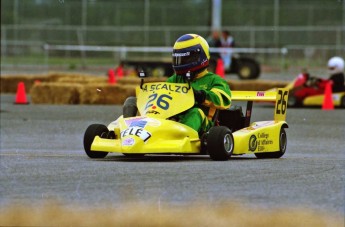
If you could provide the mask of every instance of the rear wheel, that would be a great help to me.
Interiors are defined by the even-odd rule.
[[[282,157],[285,153],[287,145],[287,138],[286,133],[284,129],[285,128],[281,128],[279,139],[279,144],[280,150],[276,152],[271,152],[259,153],[255,153],[255,155],[256,157],[261,159],[268,158],[278,158]]]
[[[260,75],[260,67],[258,63],[252,59],[246,58],[238,59],[237,73],[240,78],[243,79],[255,79],[259,77]]]
[[[224,126],[215,126],[210,129],[207,136],[207,149],[210,156],[212,160],[220,161],[224,161],[229,159],[231,156],[233,152],[234,146],[234,141],[233,136],[229,128],[228,128]]]
[[[107,138],[107,136],[109,132],[108,128],[106,126],[99,124],[93,124],[89,126],[85,132],[84,137],[84,142],[83,140],[84,145],[84,149],[88,157],[93,158],[104,158],[108,153],[109,152],[104,152],[92,151],[91,148],[92,143],[96,135],[102,138]]]
[[[295,96],[291,95],[289,95],[288,100],[288,107],[297,107],[302,106],[302,104]]]

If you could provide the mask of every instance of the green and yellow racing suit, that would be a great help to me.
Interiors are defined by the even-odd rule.
[[[191,81],[191,85],[194,90],[203,90],[206,94],[206,98],[204,102],[200,104],[196,102],[194,106],[190,109],[178,115],[179,121],[180,122],[188,126],[201,133],[208,131],[213,125],[213,117],[217,109],[226,109],[230,107],[231,103],[231,92],[229,87],[227,83],[224,79],[217,75],[206,70],[197,75],[195,79]],[[167,82],[174,83],[187,83],[184,77],[175,74],[168,78]]]

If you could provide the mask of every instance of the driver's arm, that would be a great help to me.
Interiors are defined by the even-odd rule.
[[[231,92],[229,86],[225,80],[218,76],[213,76],[208,83],[208,89],[201,89],[196,86],[197,85],[192,84],[193,90],[194,90],[194,94],[196,94],[200,92],[205,93],[205,97],[203,99],[202,103],[198,103],[205,106],[218,109],[227,109],[230,107],[231,103]],[[175,74],[167,79],[167,82],[174,83],[183,83],[184,81],[182,76],[178,76]]]
[[[229,86],[226,81],[221,78],[217,76],[213,78],[213,82],[212,80],[211,83],[210,89],[204,90],[206,94],[206,98],[204,102],[202,104],[208,107],[219,109],[228,109],[231,105],[231,92]]]

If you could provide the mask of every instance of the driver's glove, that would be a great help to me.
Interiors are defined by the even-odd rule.
[[[193,89],[195,101],[199,104],[201,104],[205,101],[206,97],[206,92],[203,90],[197,90]]]

